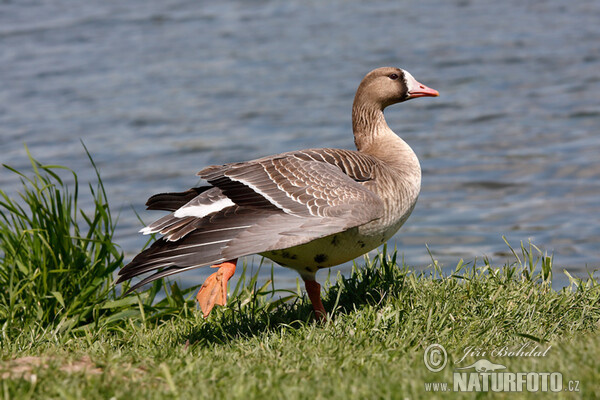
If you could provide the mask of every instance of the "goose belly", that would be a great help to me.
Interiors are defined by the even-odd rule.
[[[381,245],[391,237],[400,227],[401,222],[380,230],[364,229],[368,226],[354,228],[318,239],[304,244],[284,249],[265,252],[260,254],[283,266],[297,270],[304,277],[312,277],[318,269],[327,268],[352,260]]]

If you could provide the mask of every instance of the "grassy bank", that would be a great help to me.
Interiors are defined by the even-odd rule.
[[[112,240],[114,224],[100,181],[86,190],[94,199],[95,209],[84,213],[77,208],[78,186],[67,188],[60,176],[58,167],[44,166],[32,159],[33,175],[23,175],[22,199],[17,201],[1,191],[0,256],[0,322],[2,329],[0,348],[0,398],[24,398],[308,398],[472,398],[474,393],[433,393],[431,383],[453,383],[455,368],[469,365],[483,358],[506,367],[509,372],[561,372],[565,389],[571,380],[579,392],[560,391],[557,398],[594,397],[599,392],[600,356],[600,285],[594,280],[571,279],[571,286],[558,292],[551,289],[552,274],[558,273],[550,258],[530,245],[516,250],[517,263],[496,267],[487,263],[477,266],[459,264],[453,273],[444,275],[435,264],[426,272],[419,274],[384,252],[374,259],[364,259],[348,278],[339,277],[325,288],[324,303],[333,316],[325,325],[312,322],[310,302],[298,291],[273,291],[268,282],[258,282],[255,276],[245,275],[233,292],[227,307],[218,307],[205,321],[191,299],[192,290],[182,291],[175,285],[166,287],[168,295],[158,303],[159,282],[140,294],[122,298],[112,285],[114,272],[122,263],[122,254]],[[436,373],[425,368],[425,349],[432,344],[442,344],[448,355],[447,367]],[[515,351],[522,347],[546,352],[538,357],[490,355],[491,351]],[[514,398],[514,393],[489,393],[482,396]],[[477,353],[460,360],[471,345]],[[540,397],[540,393],[522,393],[518,396]]]
[[[462,278],[418,275],[391,262],[383,262],[383,255],[346,279],[341,279],[326,292],[327,307],[338,305],[331,321],[322,326],[310,321],[310,304],[303,298],[270,309],[264,297],[244,290],[205,321],[195,309],[187,309],[179,315],[155,322],[129,320],[117,328],[102,327],[86,329],[79,335],[62,336],[50,331],[25,332],[2,345],[4,398],[322,398],[431,398],[424,385],[433,382],[453,383],[453,363],[461,358],[467,346],[490,350],[508,346],[514,350],[526,343],[548,350],[546,357],[483,357],[506,366],[509,371],[561,372],[564,380],[578,380],[580,393],[559,393],[560,398],[581,395],[590,399],[600,388],[598,381],[600,348],[597,332],[600,310],[598,285],[591,284],[574,291],[554,292],[545,284],[522,278],[519,270],[510,278],[501,270],[494,277],[490,269],[460,270]],[[423,361],[424,349],[432,343],[442,344],[450,355],[449,366],[439,373],[427,371]],[[482,357],[468,357],[460,366],[468,365]],[[436,395],[455,398],[457,393]],[[472,397],[472,393],[462,393],[459,397]]]

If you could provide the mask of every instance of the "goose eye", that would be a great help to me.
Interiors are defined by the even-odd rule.
[[[389,78],[393,80],[396,80],[400,77],[396,74],[391,74],[390,73]]]

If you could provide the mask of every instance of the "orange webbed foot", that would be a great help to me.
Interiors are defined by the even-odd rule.
[[[196,297],[205,318],[209,315],[215,304],[223,306],[227,304],[227,285],[228,281],[235,273],[237,259],[220,264],[214,265],[210,268],[219,268],[218,271],[212,274],[205,280]]]

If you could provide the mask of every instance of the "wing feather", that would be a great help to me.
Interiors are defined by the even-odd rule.
[[[246,255],[291,247],[368,223],[382,217],[384,208],[382,199],[363,183],[373,179],[374,161],[368,156],[346,150],[317,149],[283,154],[247,162],[208,167],[197,173],[212,185],[183,192],[157,195],[149,198],[149,208],[175,211],[144,228],[143,233],[161,232],[164,236],[136,257],[120,271],[118,282],[158,270],[135,285],[131,290],[156,279],[189,269],[217,263]],[[174,210],[176,204],[181,206]]]

